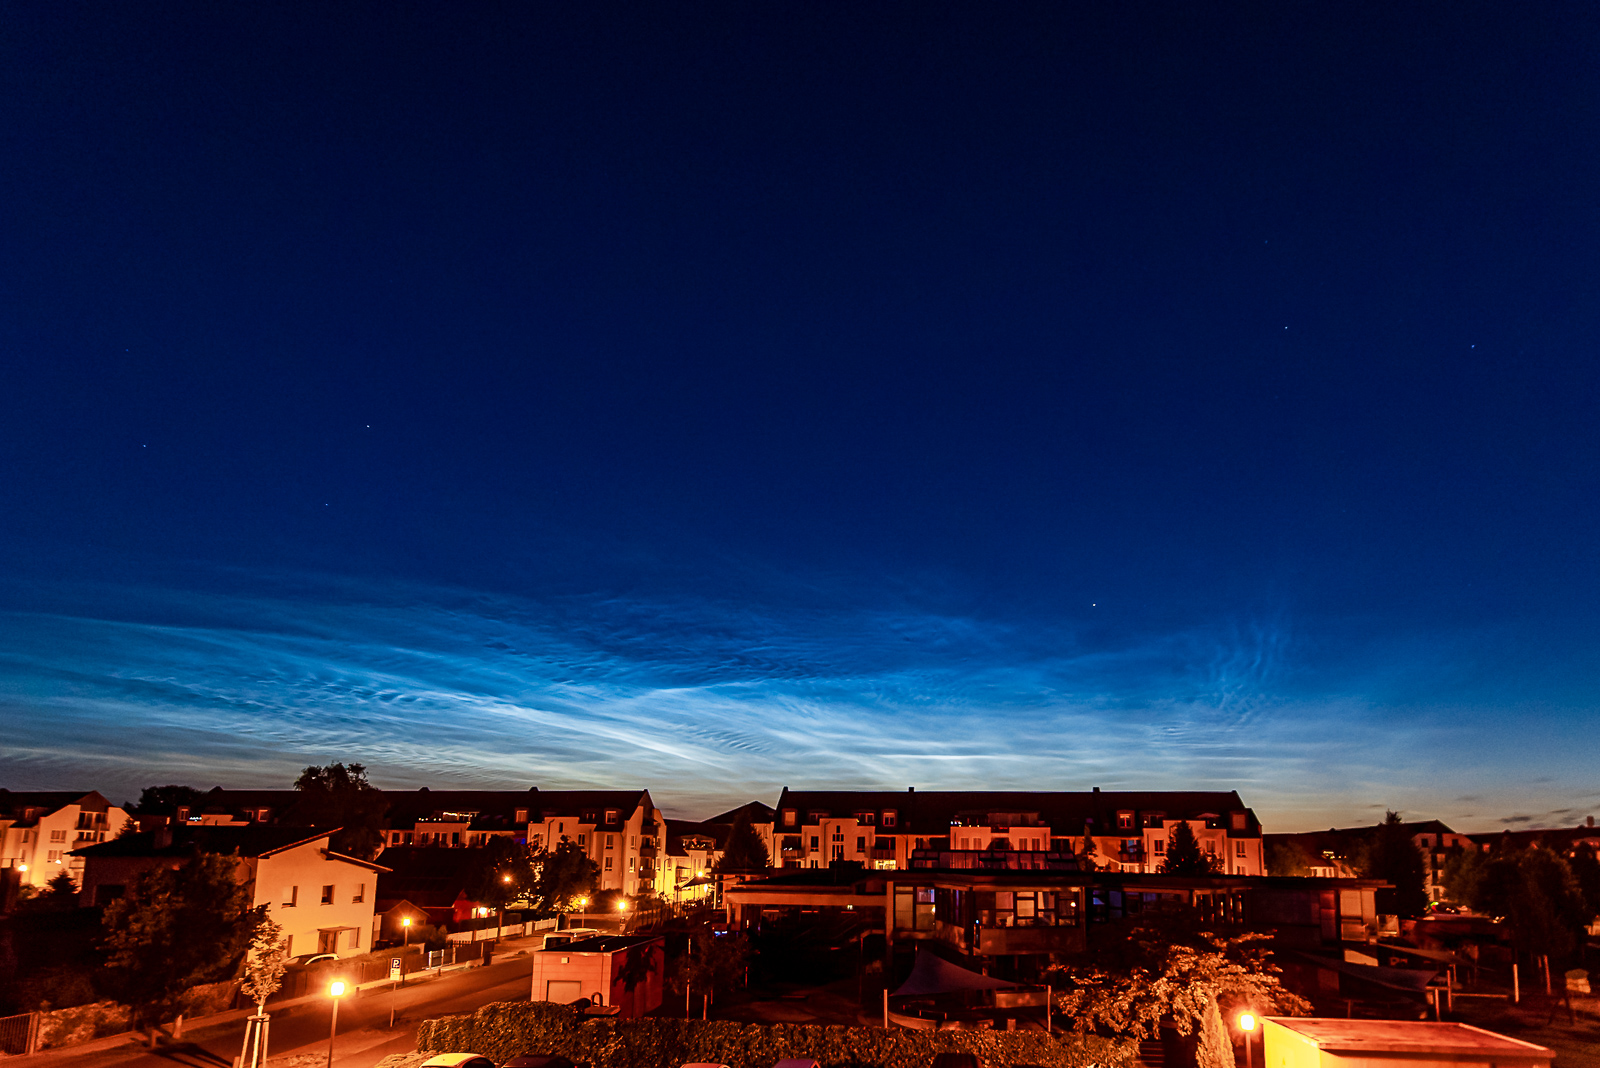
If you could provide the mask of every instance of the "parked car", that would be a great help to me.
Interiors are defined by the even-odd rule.
[[[420,1068],[496,1068],[494,1062],[490,1059],[481,1055],[462,1052],[464,1053],[447,1053],[436,1055],[425,1062]]]
[[[545,933],[542,948],[548,949],[558,948],[587,938],[598,937],[601,933],[598,929],[590,928],[574,928],[562,931]]]

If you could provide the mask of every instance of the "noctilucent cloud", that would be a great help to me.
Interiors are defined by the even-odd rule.
[[[1587,740],[1600,724],[1600,367],[1599,14],[1589,5],[1394,10],[859,6],[772,4],[655,11],[615,8],[52,7],[19,13],[2,43],[0,252],[0,786],[100,789],[119,801],[156,782],[285,787],[307,763],[360,760],[383,787],[645,786],[675,814],[704,815],[782,788],[1237,789],[1276,831],[1369,822],[1389,807],[1472,831],[1569,823],[1600,808]]]

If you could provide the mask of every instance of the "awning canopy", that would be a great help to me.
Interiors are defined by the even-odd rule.
[[[892,996],[926,996],[967,991],[1009,989],[1019,984],[991,978],[953,964],[923,949],[919,949],[912,970],[905,983],[892,992]]]

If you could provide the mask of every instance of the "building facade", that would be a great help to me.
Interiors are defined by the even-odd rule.
[[[835,861],[859,862],[867,869],[893,871],[916,867],[917,854],[939,854],[938,866],[1051,867],[1067,857],[1082,869],[1139,873],[1159,872],[1176,825],[1187,822],[1204,853],[1212,857],[1220,875],[1264,875],[1261,825],[1236,792],[972,792],[800,791],[785,789],[776,808],[774,863],[782,867],[821,868]],[[1012,861],[982,864],[985,855],[1013,855]]]
[[[0,789],[0,868],[15,869],[21,886],[39,889],[65,870],[81,888],[84,861],[72,852],[86,846],[104,842],[120,833],[129,819],[127,812],[97,792],[16,792]]]

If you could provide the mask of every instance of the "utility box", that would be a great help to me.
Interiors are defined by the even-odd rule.
[[[1550,1049],[1461,1023],[1314,1018],[1268,1017],[1264,1021],[1265,1068],[1549,1068],[1554,1055]]]
[[[618,1016],[630,1018],[642,1017],[662,1004],[665,954],[665,939],[660,936],[609,937],[601,935],[533,953],[531,1000],[568,1004],[588,998],[592,1005],[614,1007]]]

